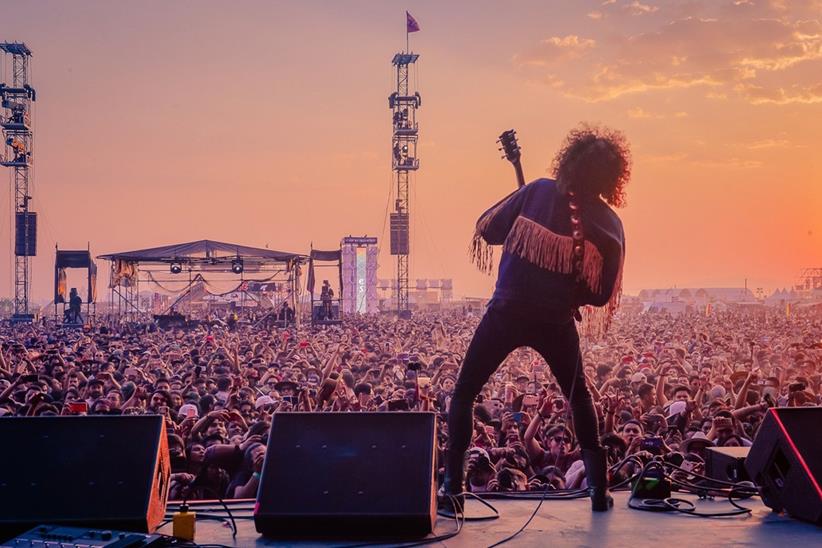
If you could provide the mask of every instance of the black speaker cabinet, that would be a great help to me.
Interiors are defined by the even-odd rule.
[[[822,407],[800,407],[796,408],[773,408],[767,413],[746,459],[746,467],[749,476],[759,487],[764,503],[777,512],[786,511],[794,517],[822,525],[822,441],[820,437],[820,425],[822,421]]]
[[[17,212],[15,218],[15,256],[36,256],[37,228],[37,212]]]
[[[154,415],[141,416],[20,417],[0,419],[0,440],[4,441],[0,455],[0,539],[9,538],[38,524],[85,526],[101,529],[117,529],[145,533],[152,532],[164,518],[170,473],[169,457],[165,426],[162,417]]]
[[[723,481],[732,482],[737,482],[749,480],[744,463],[750,449],[749,447],[708,447],[706,454],[706,475],[711,478]]]
[[[436,517],[435,442],[436,419],[433,413],[386,412],[382,413],[283,413],[274,415],[254,514],[256,530],[266,536],[283,538],[299,536],[323,537],[398,538],[420,538],[432,532]]]

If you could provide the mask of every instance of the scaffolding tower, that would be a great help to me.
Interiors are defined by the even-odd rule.
[[[409,237],[410,215],[409,192],[410,173],[419,169],[419,161],[417,156],[418,126],[416,119],[416,111],[421,105],[421,98],[417,90],[409,90],[409,75],[420,55],[409,52],[401,52],[394,55],[392,62],[396,70],[396,89],[389,97],[389,106],[392,112],[392,168],[395,174],[397,192],[394,211],[390,214],[390,241],[391,255],[397,256],[396,289],[397,312],[400,317],[410,316],[409,297],[409,267],[410,245]]]
[[[15,261],[14,274],[14,314],[11,320],[19,322],[30,321],[34,318],[29,309],[30,289],[30,257],[36,256],[36,214],[29,209],[33,156],[32,103],[36,100],[35,90],[29,83],[31,72],[30,62],[32,53],[24,43],[2,42],[0,47],[5,67],[10,67],[11,82],[6,84],[9,70],[3,70],[0,79],[0,124],[3,133],[4,147],[0,160],[0,165],[11,168],[14,188],[14,220],[15,228],[13,237]]]
[[[810,294],[814,291],[822,289],[822,268],[804,268],[794,287],[794,290]]]

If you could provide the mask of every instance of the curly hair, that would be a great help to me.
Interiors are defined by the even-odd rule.
[[[553,159],[553,168],[554,176],[561,191],[565,192],[574,190],[582,194],[601,196],[606,202],[615,207],[623,207],[625,203],[625,188],[631,177],[631,157],[629,143],[623,133],[608,128],[583,124],[569,132],[561,148]]]

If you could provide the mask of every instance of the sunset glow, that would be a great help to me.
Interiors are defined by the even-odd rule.
[[[411,50],[420,54],[416,84],[421,91],[419,169],[412,182],[411,278],[454,278],[456,295],[489,296],[493,280],[470,265],[467,250],[477,215],[516,187],[510,164],[500,159],[494,142],[502,129],[517,128],[527,180],[550,175],[550,161],[567,131],[584,120],[622,129],[632,143],[634,163],[627,208],[621,211],[627,237],[625,290],[674,286],[747,286],[771,289],[792,285],[801,268],[822,264],[822,17],[820,0],[727,0],[683,2],[649,0],[417,2],[357,2],[22,2],[4,10],[0,40],[24,41],[34,53],[36,172],[32,208],[40,214],[38,255],[33,261],[33,297],[42,301],[52,296],[54,248],[90,248],[96,254],[207,238],[297,252],[336,247],[345,234],[378,236],[384,244],[379,277],[393,276],[385,218],[391,185],[391,119],[386,100],[392,86],[391,56],[405,47],[404,9],[412,10],[423,30],[411,36]],[[8,186],[0,195],[1,294],[11,295]],[[101,272],[101,293],[108,275]]]

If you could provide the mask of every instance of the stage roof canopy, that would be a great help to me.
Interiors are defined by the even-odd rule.
[[[285,262],[296,259],[300,260],[307,259],[306,255],[262,248],[258,248],[210,240],[200,240],[192,242],[176,244],[152,248],[100,255],[99,259],[114,261],[120,260],[129,262],[158,263],[196,263],[223,262],[239,258],[244,261],[265,263],[270,262]]]

